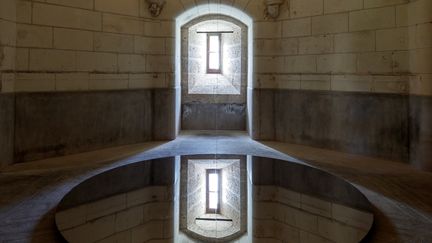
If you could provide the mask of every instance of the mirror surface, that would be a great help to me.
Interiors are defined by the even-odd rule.
[[[359,242],[367,235],[373,224],[373,216],[370,203],[354,186],[339,178],[321,170],[290,161],[244,155],[213,155],[179,156],[148,160],[119,167],[94,176],[75,187],[63,198],[58,207],[56,215],[56,225],[63,237],[69,242],[238,242],[298,242],[302,243],[323,242]]]

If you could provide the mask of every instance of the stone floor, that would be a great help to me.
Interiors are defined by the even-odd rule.
[[[88,177],[117,166],[146,159],[172,155],[222,153],[259,155],[284,159],[291,159],[295,158],[344,178],[360,189],[374,205],[376,218],[374,229],[367,242],[410,242],[427,243],[432,242],[432,173],[421,172],[405,164],[356,155],[320,149],[304,146],[271,142],[261,142],[253,141],[245,133],[225,132],[214,133],[197,132],[193,133],[184,133],[175,140],[168,142],[156,142],[126,146],[28,163],[18,164],[0,169],[0,242],[63,242],[54,225],[54,214],[56,206],[63,196],[73,187]]]

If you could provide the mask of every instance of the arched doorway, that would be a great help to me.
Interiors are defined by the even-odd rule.
[[[177,90],[176,99],[176,130],[246,130],[251,134],[251,118],[252,112],[251,101],[253,57],[253,34],[252,19],[240,10],[223,4],[209,4],[195,7],[185,12],[176,18],[176,86]],[[214,48],[215,43],[220,48]]]

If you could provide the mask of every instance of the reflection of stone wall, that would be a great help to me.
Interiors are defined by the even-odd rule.
[[[372,224],[373,218],[373,214],[342,205],[275,186],[254,186],[253,231],[254,242],[267,242],[272,241],[281,242],[289,238],[293,242],[342,242],[346,243],[353,242],[357,243],[365,236]]]
[[[223,190],[222,195],[221,214],[233,220],[233,224],[235,228],[246,229],[246,212],[247,212],[245,203],[246,201],[246,184],[245,177],[246,169],[244,163],[234,163],[229,166],[222,169],[222,186]]]
[[[72,243],[97,242],[147,242],[155,240],[159,240],[171,242],[173,238],[173,197],[172,186],[153,186],[120,194],[58,212],[56,215],[56,221],[58,228],[67,241]]]

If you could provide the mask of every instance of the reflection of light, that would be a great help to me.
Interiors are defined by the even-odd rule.
[[[209,38],[209,69],[219,70],[220,68],[220,36],[218,35],[210,35]]]
[[[217,173],[209,173],[209,209],[218,209],[219,195],[219,174]]]

